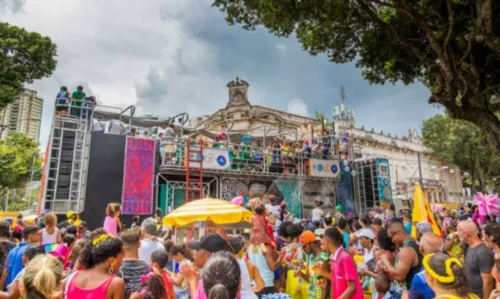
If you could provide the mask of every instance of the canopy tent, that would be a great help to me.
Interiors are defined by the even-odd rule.
[[[209,198],[203,198],[205,199],[194,200],[183,205],[163,218],[163,226],[187,226],[195,222],[199,222],[210,221],[210,222],[218,225],[227,224],[233,224],[250,221],[253,214],[249,211],[239,206],[224,200]]]

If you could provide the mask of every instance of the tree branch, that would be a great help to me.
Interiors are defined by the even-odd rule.
[[[452,33],[454,25],[454,17],[451,0],[446,0],[447,4],[448,14],[449,24],[448,31],[444,44],[443,48],[444,46],[445,55],[447,55],[447,47],[449,43]]]

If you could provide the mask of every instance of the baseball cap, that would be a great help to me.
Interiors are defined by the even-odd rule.
[[[420,234],[424,234],[428,232],[432,232],[432,227],[428,222],[422,221],[418,223],[417,223],[416,227],[418,231]]]
[[[371,229],[361,229],[357,234],[358,238],[364,237],[369,239],[373,240],[375,239],[375,235]]]
[[[299,243],[304,245],[310,243],[315,242],[316,240],[316,235],[312,232],[308,230],[303,232],[302,233],[299,237]]]
[[[325,229],[317,229],[314,231],[315,237],[316,235],[316,240],[321,240],[323,238],[325,231]]]
[[[203,249],[211,253],[215,253],[223,250],[227,250],[231,247],[229,245],[220,235],[211,233],[213,234],[208,234],[201,237],[199,241],[197,241],[191,242],[187,245],[189,249],[195,249],[193,250]]]

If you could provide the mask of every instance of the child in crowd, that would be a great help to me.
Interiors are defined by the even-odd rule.
[[[122,234],[121,238],[124,244],[124,248],[125,252],[123,262],[120,269],[119,275],[123,278],[125,285],[125,298],[128,299],[132,293],[140,290],[142,283],[141,276],[147,275],[150,271],[149,265],[145,262],[139,259],[140,233],[138,230],[131,230]]]
[[[133,299],[165,299],[169,298],[167,294],[165,286],[164,281],[160,275],[152,273],[150,273],[142,277],[143,283],[140,291],[132,294],[130,298]]]
[[[80,259],[85,270],[77,271],[68,277],[65,289],[65,298],[93,298],[120,299],[124,298],[124,293],[125,285],[123,279],[116,276],[120,269],[124,255],[123,242],[119,239],[110,234],[97,234],[93,233],[93,238],[85,246],[81,254]]]
[[[69,260],[71,264],[69,268],[76,270],[83,270],[83,267],[81,266],[80,259],[80,255],[87,241],[86,239],[81,239],[77,241],[73,247],[69,256]]]
[[[212,255],[205,265],[201,274],[204,290],[207,295],[207,298],[236,298],[239,291],[241,279],[241,272],[240,267],[235,257],[229,251],[221,251]]]
[[[172,299],[176,297],[173,289],[173,285],[169,273],[165,268],[168,262],[168,253],[164,250],[158,250],[152,253],[151,258],[150,264],[156,274],[159,274],[163,278],[167,296],[168,299]]]
[[[189,291],[184,277],[182,273],[180,273],[179,266],[181,262],[186,261],[193,262],[193,257],[190,251],[185,244],[174,244],[169,251],[169,254],[172,258],[174,264],[173,267],[172,280],[175,293],[178,299],[189,299]]]
[[[63,275],[63,267],[59,261],[56,258],[49,255],[37,255],[33,260],[29,262],[25,269],[20,288],[20,293],[23,298],[35,299],[56,298],[61,298],[61,290],[60,286]]]
[[[19,272],[12,283],[8,287],[8,293],[4,292],[0,292],[0,298],[4,298],[4,296],[8,296],[8,298],[19,298],[21,294],[20,289],[20,285],[22,281],[22,278],[27,268],[25,268],[20,272]],[[38,255],[42,255],[45,254],[45,247],[37,244],[32,244],[27,246],[25,250],[22,258],[22,262],[24,266],[25,266]]]
[[[105,218],[103,227],[106,232],[106,233],[114,235],[116,238],[117,234],[117,229],[118,225],[117,220],[115,209],[115,203],[111,203],[107,205],[106,210],[106,216]]]
[[[45,228],[43,228],[41,232],[42,236],[41,244],[43,245],[50,244],[58,244],[62,242],[62,237],[60,232],[56,225],[57,225],[57,216],[52,212],[48,212],[50,213],[45,214],[43,218],[43,222],[45,226]]]

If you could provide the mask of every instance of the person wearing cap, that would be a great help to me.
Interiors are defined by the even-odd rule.
[[[71,115],[74,116],[80,117],[81,108],[82,104],[83,103],[86,96],[86,94],[83,90],[83,86],[78,86],[76,92],[75,90],[72,94],[71,105]]]
[[[74,211],[70,210],[72,211],[68,211],[66,215],[68,220],[68,222],[69,224],[77,227],[80,223],[82,221],[78,218],[78,214]]]
[[[324,212],[321,207],[322,207],[324,203],[320,200],[315,201],[315,207],[312,211],[312,221],[320,221],[324,214]]]
[[[368,289],[368,286],[371,286],[372,298],[376,298],[377,296],[374,279],[377,275],[375,271],[376,262],[375,259],[375,254],[380,248],[374,244],[376,237],[372,230],[364,229],[365,230],[360,230],[358,236],[360,245],[364,249],[363,268],[362,273],[364,276],[362,285],[364,289]],[[381,219],[375,218],[379,220]]]
[[[231,248],[228,242],[221,237],[220,235],[211,233],[212,234],[207,234],[200,238],[199,241],[194,241],[187,244],[187,247],[193,251],[194,264],[188,264],[182,263],[180,266],[180,271],[184,276],[190,289],[191,298],[203,299],[207,299],[204,289],[202,280],[197,281],[197,274],[196,268],[201,269],[203,268],[211,256],[216,253],[222,251],[227,251],[231,252]],[[240,298],[240,294],[238,292],[238,298]]]
[[[308,294],[308,299],[315,299],[328,298],[322,293],[328,291],[325,287],[325,280],[317,269],[322,269],[324,263],[328,261],[328,255],[320,250],[319,244],[320,238],[313,232],[306,230],[299,236],[299,242],[302,246],[302,250],[309,256],[306,260],[306,267],[305,272],[301,271],[297,272],[299,276],[309,283]],[[317,230],[318,234],[324,234],[324,228],[322,232],[318,229]]]
[[[344,218],[345,218],[345,215],[343,213],[343,207],[341,205],[337,205],[336,207],[336,211],[335,216],[337,223],[339,219]]]

